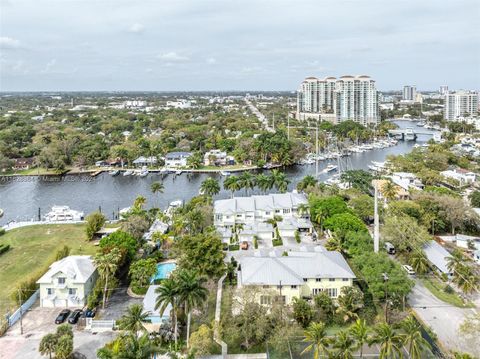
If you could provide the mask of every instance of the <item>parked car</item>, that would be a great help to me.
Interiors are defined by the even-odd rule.
[[[55,324],[61,324],[67,319],[71,312],[69,309],[63,309],[56,318],[55,320]]]
[[[83,314],[85,318],[94,318],[96,314],[96,310],[94,309],[88,309],[83,313],[85,314]]]
[[[79,309],[75,309],[69,317],[68,319],[68,323],[72,324],[76,324],[81,316],[82,316],[83,312],[83,311]]]
[[[387,252],[387,253],[392,255],[396,253],[395,247],[389,242],[385,242],[384,246]]]
[[[248,250],[249,246],[248,242],[247,241],[243,241],[241,244],[240,248],[243,250]]]
[[[402,268],[410,275],[414,275],[416,274],[412,267],[409,265],[402,265]]]

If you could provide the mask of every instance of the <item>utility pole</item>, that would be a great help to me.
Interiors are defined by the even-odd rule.
[[[315,160],[316,170],[316,174],[315,178],[318,179],[318,170],[319,172],[318,163],[319,149],[318,132],[318,120],[316,123],[316,156]]]
[[[374,179],[374,252],[377,253],[379,252],[379,226],[378,205],[378,181]]]
[[[387,283],[389,279],[388,275],[386,273],[382,273],[383,278],[384,282],[385,300],[385,321],[388,325],[388,298]]]
[[[290,116],[287,115],[287,139],[290,140],[290,127],[289,122]]]
[[[22,302],[21,295],[21,291],[19,288],[18,292],[18,296],[20,307],[20,327],[21,335],[23,335],[23,326],[22,315],[23,317],[22,308]]]

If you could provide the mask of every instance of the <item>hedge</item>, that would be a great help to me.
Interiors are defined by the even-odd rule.
[[[0,244],[0,255],[6,252],[10,249],[10,245],[6,244]]]

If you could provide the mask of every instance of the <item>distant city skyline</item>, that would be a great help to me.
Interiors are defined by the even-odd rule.
[[[404,85],[415,84],[418,91],[437,90],[444,84],[451,90],[480,89],[480,3],[476,0],[406,0],[386,3],[380,0],[302,0],[298,1],[276,0],[246,0],[242,1],[214,0],[174,0],[137,2],[130,0],[0,0],[0,91],[162,91],[243,90],[247,91],[296,90],[305,77],[312,76],[322,78],[329,75],[368,75],[375,79],[379,91],[402,90]]]

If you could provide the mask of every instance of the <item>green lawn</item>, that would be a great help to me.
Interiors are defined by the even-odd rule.
[[[14,304],[10,299],[10,294],[18,283],[32,276],[40,274],[54,261],[56,251],[67,244],[71,249],[71,254],[94,254],[97,248],[92,244],[86,242],[84,230],[85,225],[81,224],[72,225],[68,224],[56,225],[38,225],[15,229],[6,233],[0,237],[0,243],[10,244],[10,250],[0,256],[0,314],[3,315],[10,306],[11,308]]]
[[[443,290],[447,286],[436,278],[429,277],[431,278],[422,278],[421,280],[424,285],[434,296],[443,301],[452,305],[463,308],[468,307],[473,307],[472,303],[465,304],[463,300],[454,292],[452,293],[448,293]]]

